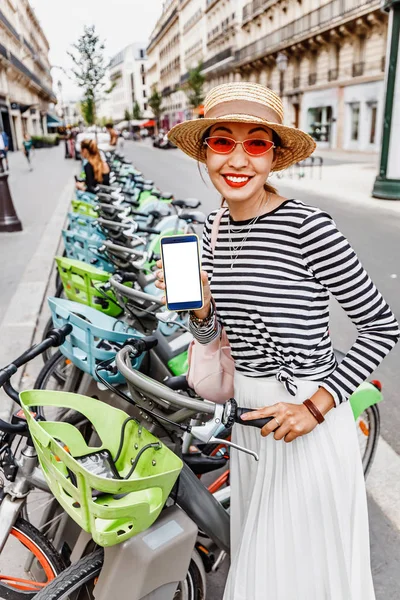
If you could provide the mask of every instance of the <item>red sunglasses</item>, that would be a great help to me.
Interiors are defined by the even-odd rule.
[[[246,153],[252,156],[260,156],[268,152],[275,147],[273,141],[262,139],[249,139],[242,141],[237,141],[231,138],[220,136],[212,136],[204,139],[204,145],[206,145],[214,152],[221,154],[229,154],[236,148],[237,144],[241,144]]]

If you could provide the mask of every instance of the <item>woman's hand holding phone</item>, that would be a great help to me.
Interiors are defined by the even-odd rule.
[[[211,299],[212,297],[208,279],[208,275],[206,271],[202,270],[201,273],[201,278],[203,289],[204,304],[202,308],[197,310],[193,311],[196,317],[200,319],[204,319],[209,315],[211,306]],[[160,259],[156,264],[159,270],[156,273],[157,279],[155,284],[158,289],[165,290],[164,274],[162,266],[162,262]],[[166,300],[165,295],[162,299],[163,303],[166,304]]]

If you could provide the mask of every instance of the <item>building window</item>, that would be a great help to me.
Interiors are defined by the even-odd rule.
[[[360,107],[360,103],[352,103],[351,105],[350,103],[351,117],[351,141],[358,141],[359,137],[359,125]]]
[[[143,98],[146,98],[146,91],[144,88],[143,93]]]
[[[142,48],[140,51],[140,58],[144,58],[144,52],[145,52]]]
[[[147,109],[147,102],[144,102],[143,107],[145,112]]]
[[[310,108],[307,113],[308,129],[309,134],[318,142],[329,142],[331,134],[332,112],[332,107],[329,106],[322,107]]]
[[[371,144],[375,144],[376,140],[376,132],[377,110],[377,103],[375,102],[376,103],[371,103],[367,106],[369,106],[370,118],[370,128],[369,143]]]
[[[145,77],[143,74],[142,79],[142,84],[145,85]]]

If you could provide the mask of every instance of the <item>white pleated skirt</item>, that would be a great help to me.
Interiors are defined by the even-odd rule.
[[[259,453],[259,462],[241,452],[231,450],[231,527],[232,563],[225,590],[223,600],[375,600],[370,563],[369,531],[365,484],[354,419],[349,403],[344,403],[327,414],[324,422],[308,434],[289,443],[274,440],[273,433],[264,439],[257,428],[235,425],[232,440]],[[257,379],[235,374],[235,397],[241,407],[257,408],[282,402],[299,404],[317,390],[318,382],[297,379],[298,393],[296,397],[290,396],[281,383],[272,378]]]

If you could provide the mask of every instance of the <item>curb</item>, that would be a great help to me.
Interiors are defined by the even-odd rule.
[[[399,533],[400,530],[400,457],[386,441],[380,435],[377,449],[372,467],[367,479],[366,485],[368,493]]]
[[[3,342],[0,346],[0,365],[3,366],[9,363],[12,358],[20,355],[32,344],[46,296],[46,291],[54,269],[54,257],[60,242],[62,228],[65,222],[66,214],[71,198],[71,182],[64,187],[54,212],[44,231],[40,244],[27,266],[0,325],[0,338]],[[0,389],[0,399],[1,403],[0,418],[10,420],[10,412],[13,408],[13,404],[6,394]]]

